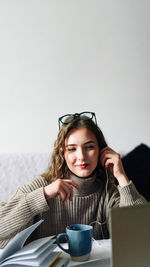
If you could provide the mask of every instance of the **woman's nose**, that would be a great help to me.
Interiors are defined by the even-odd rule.
[[[78,151],[78,159],[81,160],[85,159],[85,153],[83,149],[81,147]]]

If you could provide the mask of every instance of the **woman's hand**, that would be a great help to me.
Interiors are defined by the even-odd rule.
[[[128,184],[129,184],[129,180],[125,173],[122,163],[121,159],[120,154],[117,153],[109,147],[106,147],[100,151],[100,160],[103,167],[108,168],[108,166],[110,170],[114,176],[118,181],[119,185],[122,187]]]
[[[68,200],[72,201],[73,193],[73,187],[74,187],[78,190],[80,190],[80,188],[78,184],[77,184],[73,181],[69,179],[57,179],[57,180],[48,185],[49,186],[44,187],[44,192],[46,199],[54,198],[58,196],[59,195],[61,196],[61,200],[62,202],[66,202]]]

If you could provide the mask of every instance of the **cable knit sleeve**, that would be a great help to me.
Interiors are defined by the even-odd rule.
[[[107,194],[106,201],[104,207],[106,211],[107,225],[107,227],[109,230],[110,233],[110,224],[111,226],[110,220],[111,220],[110,216],[110,212],[112,207],[117,207],[117,206],[121,207],[126,206],[130,206],[143,204],[147,202],[145,198],[138,192],[135,186],[131,180],[130,183],[127,185],[123,187],[112,185],[111,186],[109,189],[109,193]]]
[[[16,235],[16,233],[22,230],[28,226],[33,223],[33,220],[36,215],[48,210],[50,208],[49,207],[44,195],[43,188],[46,184],[45,185],[46,182],[40,177],[39,177],[30,182],[30,183],[19,188],[15,194],[11,197],[9,201],[4,203],[4,202],[0,203],[0,246],[1,248],[5,246],[12,237]]]
[[[120,195],[120,201],[119,205],[120,207],[123,206],[137,205],[142,204],[147,202],[145,198],[141,195],[140,194],[137,190],[135,186],[131,180],[130,183],[127,185],[123,187],[118,186],[118,188]]]
[[[108,191],[107,196],[105,199],[104,207],[106,211],[106,217],[109,217],[110,211],[111,208],[114,207],[121,206],[119,207],[127,206],[138,205],[143,204],[147,202],[145,198],[138,192],[135,186],[131,180],[130,183],[127,185],[123,187],[117,186],[114,184],[110,184],[109,190]]]

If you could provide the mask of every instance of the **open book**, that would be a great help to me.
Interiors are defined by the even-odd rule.
[[[0,266],[17,267],[29,267],[33,266],[42,267],[46,267],[51,266],[60,254],[62,252],[56,251],[54,251],[57,245],[53,243],[55,242],[54,236],[46,237],[33,241],[23,247],[24,244],[27,239],[30,235],[43,221],[44,220],[40,220],[40,221],[34,224],[20,232],[11,240],[1,252],[0,257]]]

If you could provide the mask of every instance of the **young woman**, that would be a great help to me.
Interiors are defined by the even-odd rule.
[[[59,125],[60,129],[57,139],[55,143],[50,165],[46,171],[41,176],[34,179],[28,184],[21,187],[17,191],[7,203],[0,203],[0,247],[3,248],[16,233],[42,218],[45,221],[36,229],[32,235],[32,240],[38,238],[57,234],[65,231],[66,226],[75,223],[92,224],[94,228],[94,238],[98,239],[105,238],[109,238],[109,213],[111,208],[115,206],[122,206],[140,204],[147,202],[137,191],[133,183],[128,178],[125,173],[119,154],[107,146],[106,142],[102,133],[97,125],[95,113],[91,112],[81,112],[83,113],[68,114],[59,118]],[[115,181],[119,182],[117,187]]]

